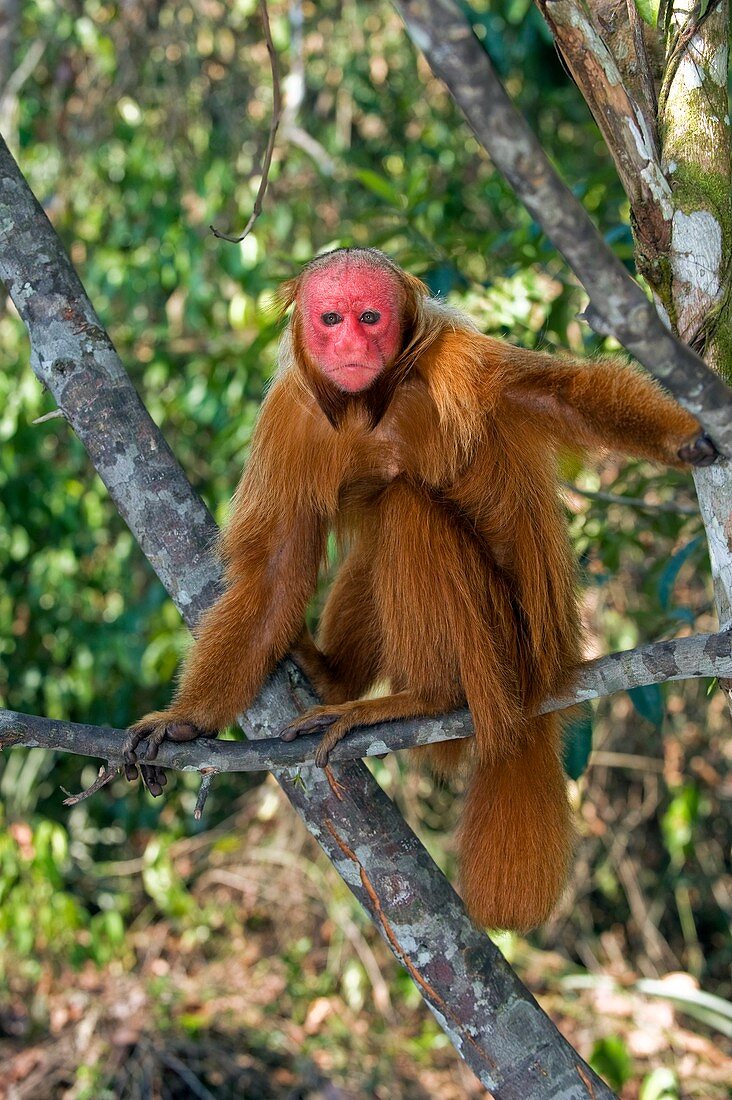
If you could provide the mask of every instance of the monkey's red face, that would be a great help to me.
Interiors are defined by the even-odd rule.
[[[321,270],[314,270],[305,280],[301,305],[305,349],[321,372],[343,391],[357,393],[368,388],[386,366],[393,362],[400,350],[401,334],[401,294],[397,281],[387,272],[347,261]]]

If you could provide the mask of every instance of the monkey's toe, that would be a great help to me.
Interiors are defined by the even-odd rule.
[[[165,736],[165,724],[143,721],[129,730],[123,746],[124,771],[127,779],[131,781],[139,775],[145,786],[154,797],[161,795],[164,787],[167,783],[167,776],[164,769],[147,761],[153,760],[157,754],[159,746]]]
[[[288,742],[295,740],[298,736],[325,731],[337,721],[340,716],[338,712],[334,712],[329,708],[321,708],[317,707],[300,715],[285,727],[280,734],[281,739]]]
[[[323,768],[327,766],[332,749],[343,739],[352,727],[352,723],[342,717],[341,719],[333,724],[323,735],[316,749],[314,757],[314,761],[317,766]]]
[[[192,723],[173,719],[165,712],[156,712],[144,718],[129,729],[123,748],[124,770],[126,778],[131,781],[139,775],[147,789],[156,797],[162,794],[167,781],[165,769],[152,763],[156,759],[161,743],[167,739],[177,743],[193,740],[201,736],[216,737],[216,731],[204,731]]]
[[[132,765],[136,765],[140,756],[147,761],[152,760],[156,757],[159,747],[166,735],[166,725],[165,721],[147,720],[143,719],[132,727],[129,730],[123,746],[123,755],[126,762]]]

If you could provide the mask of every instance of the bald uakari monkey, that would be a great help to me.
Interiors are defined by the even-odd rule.
[[[171,706],[139,721],[126,743],[131,771],[139,742],[146,738],[151,756],[164,738],[179,741],[217,734],[249,706],[269,671],[291,650],[324,701],[292,722],[282,737],[322,730],[316,762],[324,765],[333,746],[352,728],[406,717],[438,714],[468,703],[474,723],[475,739],[436,745],[427,751],[439,772],[469,771],[460,834],[462,891],[473,919],[490,927],[526,929],[546,920],[566,881],[574,833],[561,760],[561,723],[557,714],[534,715],[543,698],[566,691],[581,657],[575,570],[558,496],[554,457],[558,447],[609,448],[676,466],[710,464],[718,453],[697,422],[639,370],[619,361],[577,362],[521,349],[481,334],[465,315],[430,297],[424,284],[372,249],[339,249],[314,260],[282,290],[283,306],[294,307],[282,341],[280,368],[260,411],[248,464],[235,495],[221,546],[227,590],[203,617]],[[331,530],[335,530],[344,556],[322,614],[317,645],[303,625]],[[363,699],[373,684],[386,681],[389,694]],[[160,793],[160,773],[153,766],[151,788]]]

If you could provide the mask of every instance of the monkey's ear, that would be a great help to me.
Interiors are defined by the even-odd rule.
[[[274,296],[274,307],[278,320],[282,320],[287,311],[297,298],[301,282],[300,277],[296,277],[285,282],[279,287]]]

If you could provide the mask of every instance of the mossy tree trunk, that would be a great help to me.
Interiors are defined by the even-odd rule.
[[[672,200],[671,236],[668,254],[668,280],[653,287],[679,335],[703,355],[707,362],[732,383],[732,297],[730,293],[730,262],[732,258],[732,171],[730,161],[730,126],[727,83],[728,62],[729,8],[725,0],[700,19],[695,5],[682,0],[669,12],[665,46],[666,55],[658,108],[658,135],[662,168],[670,187]]]
[[[724,0],[700,17],[699,5],[680,0],[669,12],[664,73],[659,98],[658,127],[662,164],[672,192],[673,211],[668,270],[670,275],[664,286],[654,288],[680,336],[693,346],[728,382],[732,382],[732,176],[728,87],[729,39],[729,5]],[[717,609],[722,627],[732,624],[732,476],[729,463],[694,473],[709,543]],[[732,705],[732,681],[721,683]]]
[[[613,157],[630,202],[638,272],[646,279],[664,322],[728,382],[732,382],[732,166],[730,162],[730,123],[727,85],[730,29],[728,0],[673,0],[661,4],[656,27],[642,22],[633,0],[590,0],[588,8],[572,0],[537,0],[566,62],[595,117]],[[728,459],[694,474],[709,545],[716,605],[722,629],[732,626],[732,465]],[[732,706],[732,681],[722,682]]]

